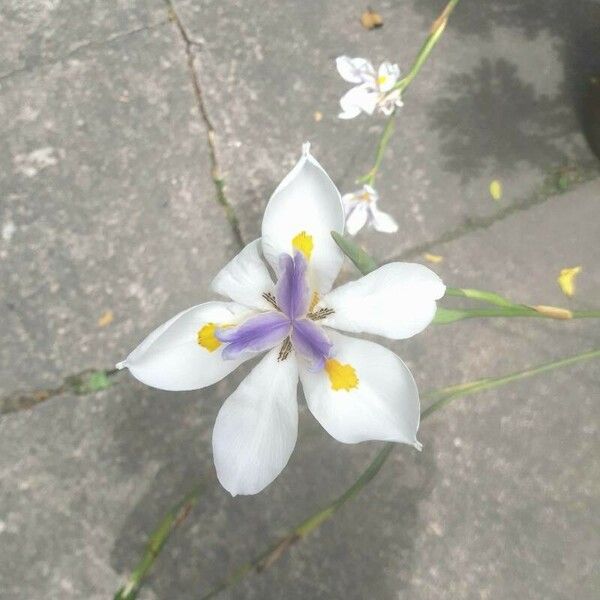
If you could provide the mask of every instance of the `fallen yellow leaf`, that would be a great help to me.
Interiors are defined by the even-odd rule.
[[[314,118],[315,122],[319,122],[322,120],[323,116],[323,114],[319,111],[315,111],[314,114]]]
[[[381,16],[377,13],[369,8],[361,15],[361,23],[367,30],[371,30],[383,26],[383,20]]]
[[[441,263],[444,259],[444,257],[440,255],[437,255],[429,253],[424,253],[423,256],[426,261],[435,264],[437,264]]]
[[[496,201],[499,201],[502,197],[502,183],[498,180],[493,180],[490,184],[489,189],[491,197]]]
[[[109,325],[114,319],[114,315],[112,311],[110,310],[106,310],[99,318],[97,323],[99,327],[105,327]]]
[[[581,266],[574,266],[576,267],[563,268],[558,276],[557,281],[561,289],[566,296],[571,297],[575,294],[575,279],[577,275],[581,272],[582,268]]]

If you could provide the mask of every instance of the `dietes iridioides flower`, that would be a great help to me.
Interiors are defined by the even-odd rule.
[[[346,56],[341,56],[336,59],[336,64],[338,72],[345,81],[355,84],[340,100],[342,111],[338,116],[343,119],[351,119],[363,112],[371,116],[377,108],[384,115],[389,116],[395,108],[403,105],[400,90],[392,90],[400,77],[400,70],[398,65],[383,61],[376,72],[373,66],[368,60],[361,58],[350,58]]]
[[[362,189],[346,194],[342,195],[342,202],[344,207],[346,219],[346,230],[350,235],[354,235],[367,224],[378,232],[393,233],[398,230],[398,225],[392,216],[380,210],[377,205],[379,198],[377,191],[371,185],[364,185]]]
[[[417,334],[430,323],[436,311],[436,300],[443,296],[446,287],[432,271],[422,265],[406,263],[388,263],[363,278],[330,290],[345,258],[331,236],[331,230],[343,233],[344,213],[339,191],[312,155],[306,143],[301,159],[276,189],[268,203],[262,222],[262,237],[249,244],[217,274],[211,288],[228,300],[206,302],[183,311],[153,331],[118,367],[128,368],[134,377],[147,384],[165,390],[192,390],[211,386],[244,362],[266,353],[219,410],[213,432],[213,454],[219,482],[233,495],[258,493],[272,482],[285,467],[297,441],[297,385],[300,378],[309,410],[333,437],[348,444],[374,439],[401,442],[418,447],[419,401],[416,385],[407,367],[394,353],[378,344],[337,332],[368,333],[399,340]]]

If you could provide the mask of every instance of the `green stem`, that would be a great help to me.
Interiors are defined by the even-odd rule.
[[[201,598],[207,600],[238,583],[244,576],[251,572],[259,573],[271,566],[295,543],[301,540],[328,520],[343,506],[360,492],[379,472],[396,445],[392,442],[386,442],[371,462],[350,487],[334,500],[299,524],[265,551],[249,562],[241,566],[228,577],[223,580]],[[456,398],[495,388],[558,368],[570,365],[593,358],[600,357],[600,348],[577,355],[544,364],[526,370],[495,378],[489,378],[443,388],[424,394],[422,398],[434,401],[421,412],[421,421],[426,419]]]
[[[399,81],[386,95],[387,96],[398,91],[404,92],[417,75],[440,38],[445,28],[449,16],[454,9],[459,0],[450,0],[438,18],[434,21],[429,35],[422,46],[411,68],[406,77]],[[395,109],[388,119],[377,146],[376,158],[373,167],[364,175],[357,179],[357,183],[373,185],[382,161],[385,150],[393,132],[394,127]]]
[[[393,133],[395,124],[394,121],[395,111],[388,117],[386,125],[380,138],[377,147],[376,156],[374,164],[368,173],[358,179],[356,183],[362,183],[373,186],[374,182],[382,161],[385,150]]]
[[[131,574],[128,580],[115,594],[114,600],[134,600],[137,596],[142,582],[157,558],[171,534],[186,518],[204,491],[204,485],[199,485],[189,492],[182,501],[172,508],[159,524],[152,534],[149,540],[142,558]]]
[[[431,52],[441,37],[446,26],[449,17],[460,0],[450,0],[440,15],[434,22],[428,36],[422,46],[407,76],[400,80],[389,93],[391,94],[396,90],[405,91],[417,75],[428,58]]]
[[[472,300],[484,302],[493,306],[493,308],[464,308],[458,309],[438,307],[433,323],[438,324],[446,324],[470,318],[497,317],[522,317],[564,320],[587,318],[600,318],[600,311],[595,309],[574,311],[558,307],[542,305],[531,306],[515,303],[504,297],[494,292],[468,288],[457,288],[447,287],[445,295],[449,297],[460,297]],[[378,265],[366,252],[352,241],[336,232],[331,232],[332,236],[342,251],[354,264],[364,276],[376,269]]]

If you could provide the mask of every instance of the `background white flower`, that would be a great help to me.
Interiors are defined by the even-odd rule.
[[[388,233],[393,233],[397,231],[398,227],[397,223],[392,216],[378,209],[377,204],[379,196],[376,190],[369,185],[364,185],[362,189],[346,194],[342,198],[346,220],[346,226],[347,232],[351,235],[355,235],[366,223],[377,231]]]
[[[400,89],[390,92],[400,77],[400,70],[397,64],[393,64],[387,61],[382,63],[376,71],[370,62],[362,58],[352,58],[345,56],[341,56],[336,59],[337,70],[344,80],[355,84],[340,100],[342,111],[338,116],[343,119],[351,119],[363,112],[370,115],[377,109],[386,115],[390,115],[396,106],[403,106]]]
[[[365,276],[330,291],[344,259],[330,232],[343,233],[344,214],[339,191],[305,145],[302,158],[272,194],[263,217],[262,238],[250,243],[218,273],[210,287],[228,300],[208,302],[183,311],[151,333],[118,367],[127,368],[139,381],[164,390],[188,390],[204,388],[222,379],[244,361],[266,354],[224,403],[218,415],[213,432],[213,451],[218,480],[232,495],[257,493],[271,483],[285,467],[297,441],[297,383],[301,381],[309,410],[334,438],[347,444],[370,440],[396,441],[420,447],[416,437],[420,418],[418,390],[409,369],[393,352],[373,342],[349,337],[333,330],[380,335],[401,340],[422,331],[436,314],[436,301],[445,293],[445,286],[436,274],[420,264],[389,263]],[[277,276],[274,282],[268,267]]]

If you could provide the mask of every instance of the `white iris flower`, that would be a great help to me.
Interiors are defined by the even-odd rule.
[[[404,339],[421,332],[432,320],[436,311],[436,300],[442,297],[446,288],[437,275],[421,264],[388,263],[364,277],[330,291],[345,257],[332,238],[331,231],[343,233],[344,213],[339,191],[305,145],[301,159],[276,189],[267,205],[262,224],[262,237],[249,244],[218,273],[210,287],[227,300],[206,302],[183,311],[153,331],[118,367],[127,369],[140,381],[163,390],[194,390],[213,385],[245,361],[266,353],[219,410],[213,433],[213,454],[219,482],[232,494],[256,494],[272,482],[286,465],[297,440],[297,384],[300,379],[310,412],[335,439],[347,443],[375,440],[397,441],[420,447],[416,437],[420,415],[418,390],[409,369],[394,353],[378,344],[336,332],[377,334],[393,339]]]
[[[377,191],[369,185],[364,185],[362,189],[344,195],[342,198],[346,219],[346,230],[351,235],[355,235],[367,224],[379,232],[392,233],[398,231],[398,225],[392,216],[378,209],[377,205],[379,198]]]
[[[384,115],[389,116],[396,106],[403,106],[400,89],[392,91],[400,76],[400,70],[397,64],[392,64],[386,61],[382,63],[376,71],[370,62],[362,58],[352,58],[345,56],[341,56],[336,59],[336,64],[338,72],[345,81],[355,84],[340,100],[342,111],[338,116],[343,119],[351,119],[363,112],[371,116],[377,108]]]

